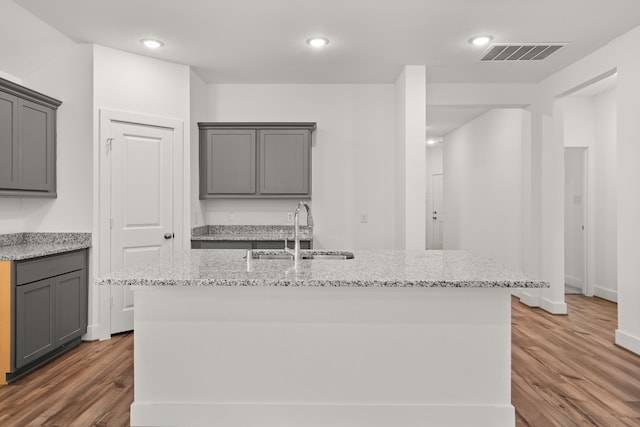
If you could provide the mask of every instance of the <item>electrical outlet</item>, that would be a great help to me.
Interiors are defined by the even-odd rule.
[[[368,223],[368,212],[366,211],[362,211],[360,217],[360,222],[363,223]]]
[[[294,217],[292,212],[287,212],[287,220],[288,222],[292,222],[294,221]]]
[[[228,217],[228,221],[230,222],[234,222],[235,220],[235,214],[233,212],[229,212]]]

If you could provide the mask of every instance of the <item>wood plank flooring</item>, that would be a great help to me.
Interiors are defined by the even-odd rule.
[[[129,408],[133,400],[133,333],[126,333],[113,336],[112,340],[88,342],[83,343],[48,364],[8,385],[0,385],[0,426],[38,426],[59,427],[76,426],[80,427],[97,426],[129,426]]]
[[[640,357],[615,346],[613,342],[616,325],[616,305],[607,301],[575,295],[567,295],[569,316],[553,316],[539,309],[531,309],[512,299],[513,326],[512,333],[512,401],[516,409],[516,427],[546,427],[597,426],[601,427],[640,426]],[[115,336],[107,341],[84,343],[42,368],[10,385],[0,385],[0,426],[18,427],[27,426],[129,426],[129,407],[133,399],[133,334],[128,333]]]
[[[617,325],[617,305],[598,298],[588,298],[581,295],[565,295],[569,314],[565,316],[552,315],[540,309],[531,309],[513,299],[512,310],[512,403],[516,409],[517,427],[546,427],[597,426],[601,427],[640,426],[640,357],[614,345],[614,332]]]

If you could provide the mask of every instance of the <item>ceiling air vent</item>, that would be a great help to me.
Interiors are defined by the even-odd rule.
[[[482,61],[516,61],[543,60],[567,44],[565,43],[517,43],[499,44],[493,43],[487,50],[480,59]]]

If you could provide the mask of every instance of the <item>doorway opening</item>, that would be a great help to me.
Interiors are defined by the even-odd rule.
[[[589,296],[597,296],[617,303],[617,113],[616,74],[613,70],[564,94],[561,98],[563,138],[565,150],[565,197],[564,202],[565,216],[564,251],[565,269],[565,293],[579,293]]]
[[[587,294],[587,240],[586,235],[587,213],[587,147],[566,147],[564,155],[565,169],[564,230],[565,288],[565,294]]]

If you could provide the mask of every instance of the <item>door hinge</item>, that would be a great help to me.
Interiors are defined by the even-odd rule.
[[[109,222],[110,229],[113,229],[113,225],[114,221],[112,217],[111,219],[110,217]]]

